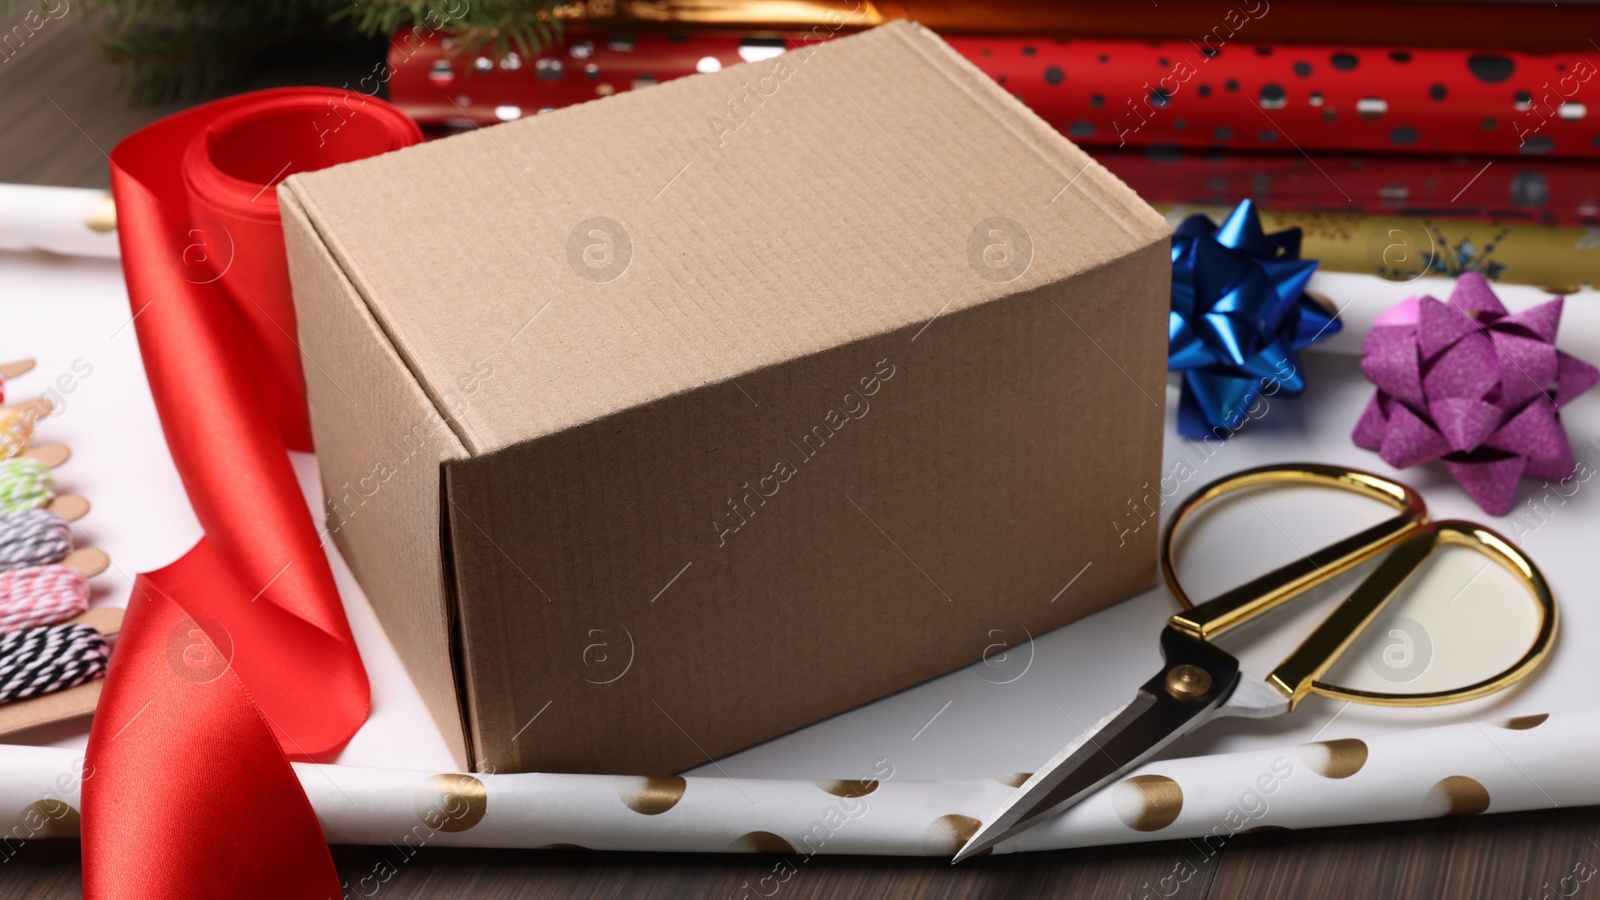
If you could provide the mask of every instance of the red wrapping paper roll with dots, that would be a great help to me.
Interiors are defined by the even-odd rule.
[[[1600,49],[1541,54],[1492,51],[1250,45],[1248,20],[1233,30],[1224,26],[1190,41],[1151,42],[944,35],[949,44],[1077,143],[1091,147],[1218,147],[1241,150],[1381,152],[1600,157]],[[820,40],[815,33],[763,39],[701,34],[592,35],[573,32],[537,59],[453,56],[445,38],[405,31],[390,46],[390,99],[423,124],[489,124],[727,65]]]
[[[1600,81],[1594,80],[1600,54],[1544,55],[1490,52],[1249,45],[1211,41],[1157,43],[1077,41],[1065,44],[952,37],[949,43],[1070,137],[1084,146],[1177,146],[1279,151],[1327,151],[1600,157]],[[1585,93],[1594,93],[1595,116],[1584,106]]]

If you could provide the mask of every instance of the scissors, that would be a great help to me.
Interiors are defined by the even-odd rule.
[[[1553,595],[1540,570],[1499,533],[1462,519],[1429,522],[1425,501],[1410,487],[1372,473],[1326,465],[1301,463],[1253,468],[1219,479],[1197,490],[1171,517],[1159,541],[1160,566],[1167,586],[1184,610],[1169,618],[1159,638],[1166,664],[1126,703],[1058,753],[1018,788],[1010,800],[973,835],[951,861],[959,863],[1078,803],[1179,738],[1213,720],[1226,717],[1268,718],[1292,712],[1309,694],[1385,706],[1436,706],[1485,696],[1519,681],[1544,661],[1552,646],[1558,620]],[[1525,653],[1503,672],[1460,688],[1409,694],[1366,691],[1327,683],[1320,679],[1434,551],[1446,544],[1471,547],[1511,572],[1532,596],[1541,617],[1536,637]],[[1398,514],[1196,606],[1174,574],[1174,536],[1196,512],[1226,495],[1266,485],[1324,486],[1353,492],[1389,504]],[[1237,659],[1208,640],[1386,551],[1392,551],[1304,641],[1263,680],[1242,675]]]

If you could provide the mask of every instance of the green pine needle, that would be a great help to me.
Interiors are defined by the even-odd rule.
[[[217,94],[247,75],[266,52],[298,40],[341,35],[388,36],[408,25],[421,34],[438,33],[453,38],[452,54],[486,55],[497,61],[513,50],[530,58],[560,38],[560,24],[552,15],[562,0],[445,0],[436,3],[407,0],[100,0],[78,0],[72,11],[92,25],[101,56],[121,68],[134,95],[149,103],[191,100]],[[0,5],[14,14],[18,0],[0,0]]]

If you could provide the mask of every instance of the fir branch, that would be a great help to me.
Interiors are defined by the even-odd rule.
[[[263,51],[325,32],[331,0],[286,0],[276,3],[218,3],[199,0],[80,0],[83,12],[97,32],[95,39],[102,57],[120,68],[129,91],[149,103],[192,99],[216,93],[233,84],[251,70]]]
[[[453,37],[452,55],[486,55],[498,62],[514,49],[526,56],[533,56],[560,38],[560,26],[552,11],[566,4],[567,0],[444,0],[440,2],[419,2],[415,0],[357,0],[334,14],[334,19],[351,19],[360,33],[388,35],[408,24],[424,32],[436,32]]]
[[[122,69],[130,89],[148,103],[189,100],[217,93],[233,85],[254,67],[262,52],[303,37],[322,35],[388,36],[408,25],[422,33],[438,33],[452,38],[454,54],[485,55],[497,61],[514,51],[531,58],[560,38],[560,25],[552,13],[567,0],[233,0],[77,0],[72,9],[94,27],[101,56]],[[19,0],[0,0],[0,6],[14,10]]]

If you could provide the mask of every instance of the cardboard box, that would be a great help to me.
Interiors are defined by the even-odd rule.
[[[1168,226],[1132,192],[920,26],[899,24],[806,45],[783,55],[288,179],[280,190],[329,527],[462,763],[475,769],[642,773],[681,771],[980,660],[998,628],[1042,634],[1152,584],[1155,533],[1127,513],[1158,484],[1169,284]]]

